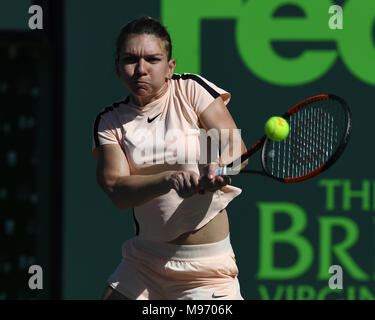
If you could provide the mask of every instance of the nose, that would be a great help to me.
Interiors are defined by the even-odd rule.
[[[146,73],[146,61],[142,58],[141,57],[138,61],[136,68],[136,72],[138,75],[142,75]]]

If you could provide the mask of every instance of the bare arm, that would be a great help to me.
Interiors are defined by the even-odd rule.
[[[169,192],[173,187],[181,197],[188,197],[198,192],[199,176],[193,172],[171,171],[166,171],[158,174],[150,175],[130,175],[129,165],[126,156],[119,145],[111,144],[99,146],[99,154],[97,166],[97,179],[98,183],[118,209],[125,209],[135,207],[147,202],[154,198]]]
[[[219,133],[215,142],[220,146],[223,146],[219,160],[218,158],[219,163],[211,163],[204,168],[204,174],[200,181],[201,185],[205,189],[213,192],[219,189],[225,190],[225,185],[231,183],[230,177],[215,176],[215,173],[219,165],[225,165],[230,163],[239,157],[246,151],[246,147],[242,139],[237,130],[237,127],[232,117],[224,103],[221,97],[218,97],[200,114],[199,118],[202,125],[206,130],[215,129]],[[226,136],[221,134],[223,129],[229,129],[229,135]],[[248,161],[246,160],[240,166],[241,169],[246,166]]]
[[[240,157],[247,149],[242,139],[237,130],[238,129],[222,98],[219,96],[202,112],[199,118],[202,125],[206,130],[215,129],[219,132],[219,141],[215,142],[224,147],[221,151],[221,156],[218,161],[224,165],[228,164]],[[223,129],[229,129],[229,136],[222,136],[221,133]],[[241,164],[241,168],[247,165],[247,160]]]

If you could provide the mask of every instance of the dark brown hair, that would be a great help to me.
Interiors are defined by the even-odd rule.
[[[129,35],[134,34],[148,34],[153,35],[159,38],[165,42],[165,46],[168,58],[168,62],[171,58],[172,54],[172,45],[170,36],[168,32],[164,26],[158,20],[153,18],[149,16],[145,16],[134,20],[122,27],[116,41],[116,69],[118,64],[120,52]]]

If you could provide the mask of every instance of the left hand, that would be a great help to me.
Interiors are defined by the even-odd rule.
[[[199,191],[200,195],[205,193],[205,191],[214,192],[231,183],[231,178],[228,176],[215,176],[215,173],[219,166],[217,163],[211,163],[206,166],[205,166],[203,170],[203,174],[200,178],[199,183],[200,190]]]

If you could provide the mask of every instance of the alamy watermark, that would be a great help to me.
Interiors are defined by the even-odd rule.
[[[342,267],[339,265],[332,265],[329,269],[328,273],[333,274],[329,279],[328,284],[328,285],[331,290],[335,290],[337,289],[342,290],[343,288],[343,274]]]
[[[136,130],[131,139],[131,143],[134,147],[132,155],[133,160],[138,165],[171,164],[207,164],[211,162],[219,162],[219,158],[225,164],[234,161],[233,168],[239,168],[242,142],[240,129],[224,129],[220,130],[214,129],[206,130],[201,128],[197,129],[180,130],[176,128],[165,131],[165,125],[159,124],[151,130],[144,128]]]
[[[337,5],[332,5],[331,7],[330,5],[328,12],[331,14],[333,14],[330,18],[328,22],[329,28],[333,30],[339,29],[343,29],[343,10],[341,6]]]
[[[28,25],[31,30],[39,29],[39,30],[43,29],[43,10],[41,6],[37,5],[33,5],[29,7],[28,13],[33,15],[29,18]]]
[[[39,290],[43,289],[43,271],[41,266],[37,265],[32,265],[31,267],[30,265],[28,272],[29,274],[33,274],[30,278],[28,282],[28,285],[31,290],[39,289]]]

